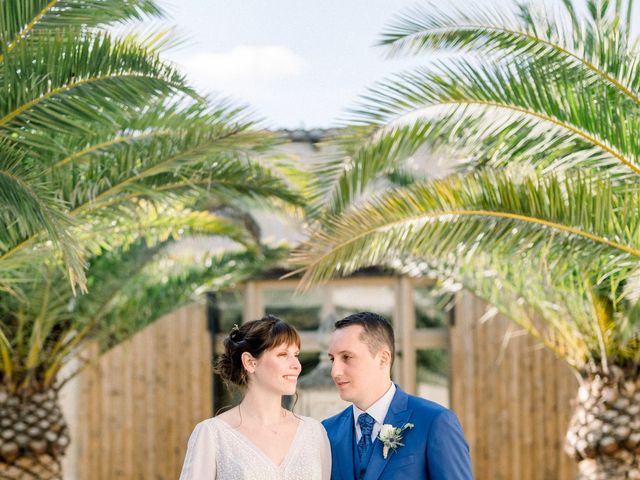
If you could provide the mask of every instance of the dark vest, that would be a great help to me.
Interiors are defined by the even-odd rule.
[[[354,463],[354,478],[357,480],[362,480],[365,475],[367,467],[373,454],[378,448],[378,439],[376,438],[371,447],[367,453],[365,458],[361,458],[358,451],[357,444],[356,436],[355,425],[352,424],[354,429],[353,436],[353,446],[352,444]]]

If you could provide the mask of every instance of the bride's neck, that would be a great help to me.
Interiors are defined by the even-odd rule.
[[[250,388],[246,393],[240,404],[241,413],[243,417],[248,417],[252,420],[262,425],[267,425],[277,423],[282,420],[285,413],[281,403],[283,398],[279,395],[261,391],[259,392]]]

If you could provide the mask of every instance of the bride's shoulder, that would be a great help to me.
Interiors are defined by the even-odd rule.
[[[313,430],[322,431],[324,431],[324,427],[322,425],[320,421],[314,418],[300,415],[296,415],[297,418],[304,423],[305,427],[309,428]]]
[[[221,413],[209,419],[214,424],[218,424],[223,421],[228,426],[235,425],[241,422],[238,411],[238,407],[234,407]]]
[[[326,431],[321,422],[315,418],[303,416],[298,416],[303,424],[303,430],[300,435],[306,444],[315,446],[313,448],[325,449],[328,444],[328,439]]]
[[[218,429],[223,428],[228,425],[232,418],[232,417],[225,414],[229,412],[225,412],[225,413],[203,420],[197,425],[208,430],[218,431]]]
[[[196,426],[196,428],[201,428],[210,429],[214,428],[218,423],[219,425],[219,419],[216,417],[212,417],[203,420],[199,422]]]

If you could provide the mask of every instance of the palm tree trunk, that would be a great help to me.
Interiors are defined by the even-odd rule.
[[[577,405],[568,430],[565,450],[576,459],[579,465],[578,480],[640,480],[640,376],[637,366],[621,368],[613,365],[608,370],[590,371],[581,375],[581,384],[576,401]]]
[[[54,458],[48,455],[44,455],[37,457],[22,457],[11,464],[7,464],[0,462],[0,480],[62,480],[62,472],[60,458]]]
[[[0,480],[29,479],[55,480],[62,479],[61,459],[69,442],[68,428],[59,405],[57,390],[51,389],[33,393],[13,393],[0,386]]]

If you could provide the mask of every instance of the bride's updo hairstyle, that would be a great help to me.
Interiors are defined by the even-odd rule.
[[[266,351],[284,344],[288,346],[296,344],[299,349],[301,343],[299,335],[295,328],[275,316],[268,315],[260,319],[248,322],[239,327],[235,326],[229,335],[223,341],[224,351],[215,362],[214,371],[227,383],[242,387],[248,384],[248,376],[242,362],[242,353],[247,352],[257,359]]]

